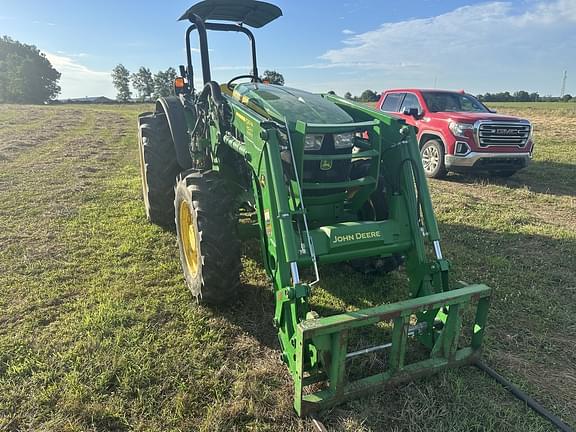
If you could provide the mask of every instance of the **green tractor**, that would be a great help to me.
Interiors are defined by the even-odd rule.
[[[216,304],[229,302],[242,295],[240,241],[237,230],[239,209],[248,209],[256,215],[264,266],[272,284],[275,302],[273,324],[277,329],[282,359],[294,379],[294,410],[303,416],[386,386],[439,371],[446,367],[472,363],[480,356],[491,290],[486,285],[450,285],[449,263],[441,254],[440,237],[413,129],[397,118],[334,95],[321,95],[263,82],[259,77],[254,36],[248,27],[260,28],[283,14],[275,5],[253,0],[208,0],[197,3],[180,18],[192,22],[186,33],[187,67],[182,66],[175,85],[177,96],[158,99],[155,112],[139,116],[141,174],[146,214],[151,223],[167,226],[175,224],[182,268],[187,285],[199,303]],[[401,266],[409,278],[407,300],[324,317],[310,309],[309,298],[320,278],[319,264],[350,262],[363,269],[389,272]],[[237,32],[246,35],[251,43],[252,73],[238,76],[221,85],[211,79],[207,31]],[[348,367],[358,357],[384,351],[387,359],[381,372],[353,378]],[[190,36],[198,32],[204,88],[195,89]],[[383,330],[379,344],[358,348],[353,335],[366,328]],[[416,360],[406,352],[416,342],[420,348]]]

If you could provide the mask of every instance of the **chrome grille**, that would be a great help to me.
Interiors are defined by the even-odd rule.
[[[500,122],[484,121],[479,123],[478,127],[476,129],[478,143],[480,147],[493,146],[513,146],[524,147],[529,139],[531,131],[531,126],[529,123],[511,122]]]

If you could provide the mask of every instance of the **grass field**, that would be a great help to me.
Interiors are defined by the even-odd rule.
[[[297,419],[291,408],[291,377],[282,365],[272,324],[273,302],[260,262],[257,239],[247,239],[244,248],[243,298],[235,306],[211,310],[197,305],[184,287],[173,234],[146,223],[141,202],[136,143],[136,114],[148,107],[0,106],[0,431],[233,431],[311,431],[310,421]],[[535,122],[537,146],[532,166],[505,181],[455,176],[430,184],[443,238],[444,252],[453,263],[455,279],[487,283],[494,288],[484,359],[575,427],[576,419],[576,104],[493,104],[499,112],[522,115]],[[464,367],[343,405],[320,416],[330,431],[552,431],[548,424],[475,369]],[[341,266],[321,267],[322,282],[311,300],[319,310],[348,309],[397,299],[404,282],[398,273],[382,277],[360,276]]]

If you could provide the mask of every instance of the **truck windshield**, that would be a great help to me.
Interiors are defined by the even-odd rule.
[[[431,112],[489,112],[488,108],[471,95],[452,92],[427,91],[422,93],[426,104]]]

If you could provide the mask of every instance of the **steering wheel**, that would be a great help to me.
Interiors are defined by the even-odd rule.
[[[260,78],[253,75],[245,74],[247,75],[240,75],[232,78],[227,84],[227,88],[232,91],[233,90],[232,83],[237,80],[245,78],[251,78],[253,81],[262,83],[262,81]]]

